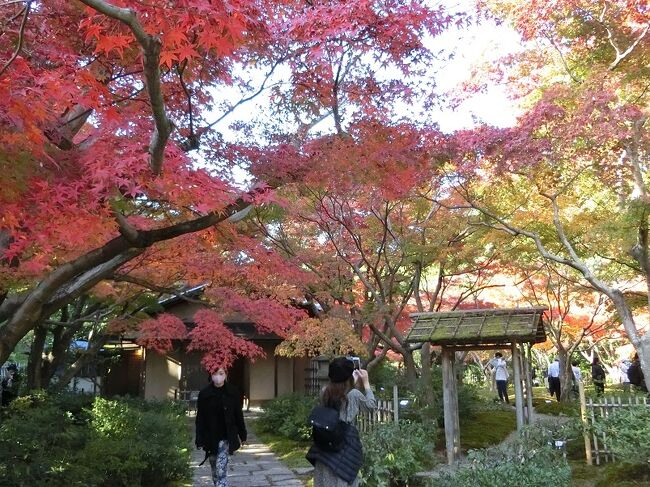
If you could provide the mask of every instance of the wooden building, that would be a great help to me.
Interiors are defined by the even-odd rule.
[[[103,379],[102,396],[128,395],[150,399],[187,399],[208,384],[208,374],[201,364],[201,352],[187,352],[188,339],[173,341],[173,349],[163,354],[137,346],[135,335],[122,338],[112,343],[116,356],[108,367]],[[260,334],[252,323],[243,316],[232,316],[223,322],[238,336],[251,341],[263,349],[266,356],[253,362],[245,358],[238,358],[230,369],[228,380],[239,388],[253,406],[287,393],[303,392],[310,379],[310,360],[306,358],[290,358],[280,357],[275,354],[275,348],[282,341],[280,337],[270,334]],[[185,323],[189,330],[194,327],[193,316],[203,305],[193,300],[186,300],[181,297],[174,297],[160,302],[165,312],[176,315]]]

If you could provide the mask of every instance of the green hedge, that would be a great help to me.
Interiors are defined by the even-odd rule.
[[[65,486],[145,486],[163,485],[174,480],[184,480],[190,478],[189,457],[190,436],[185,415],[181,407],[168,402],[152,403],[130,399],[107,400],[90,396],[65,394],[54,396],[39,393],[17,399],[3,414],[0,430],[0,485],[25,486],[42,485]]]
[[[269,401],[265,404],[257,427],[264,432],[277,434],[296,441],[300,441],[311,440],[311,430],[307,424],[307,419],[311,410],[317,402],[315,398],[299,394],[292,394],[279,397]]]
[[[553,439],[568,439],[577,432],[573,425],[562,426],[543,424],[526,427],[521,437],[511,443],[485,449],[469,451],[468,463],[454,472],[445,472],[438,478],[430,481],[429,487],[493,487],[503,485],[511,487],[568,487],[571,482],[571,468],[558,450],[552,449]]]
[[[432,467],[437,428],[426,428],[417,423],[400,422],[399,424],[391,423],[380,425],[370,433],[363,435],[364,455],[364,464],[360,473],[361,485],[368,487],[394,487],[407,485],[416,473]]]

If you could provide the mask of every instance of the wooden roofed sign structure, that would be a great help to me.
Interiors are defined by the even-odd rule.
[[[429,342],[442,348],[443,400],[446,445],[448,464],[455,463],[460,453],[460,439],[455,352],[460,351],[510,348],[512,356],[513,379],[515,394],[515,405],[518,430],[532,421],[531,344],[544,342],[546,338],[543,321],[544,307],[501,309],[479,309],[445,312],[414,313],[410,315],[414,322],[405,340],[410,343]]]

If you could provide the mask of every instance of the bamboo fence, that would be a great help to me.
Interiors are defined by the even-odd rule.
[[[603,397],[595,399],[585,397],[583,384],[579,382],[579,390],[581,406],[581,417],[583,424],[586,460],[588,465],[593,465],[594,459],[597,466],[604,462],[613,462],[617,460],[608,445],[608,439],[606,434],[598,434],[592,426],[602,418],[606,418],[614,411],[626,408],[641,406],[650,407],[650,402],[647,396],[637,395],[623,398],[619,396],[613,397]]]

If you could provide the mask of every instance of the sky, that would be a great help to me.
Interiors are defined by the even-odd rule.
[[[485,62],[495,62],[503,56],[516,52],[521,49],[520,39],[517,33],[506,25],[497,26],[492,22],[484,22],[462,30],[450,29],[430,41],[429,47],[435,50],[442,49],[456,53],[452,60],[445,61],[437,77],[438,91],[443,95],[470,78],[472,67]],[[472,96],[457,108],[443,110],[435,117],[442,131],[447,132],[474,127],[480,122],[501,127],[505,127],[513,125],[519,112],[512,100],[508,99],[505,86],[491,85],[486,92]]]

